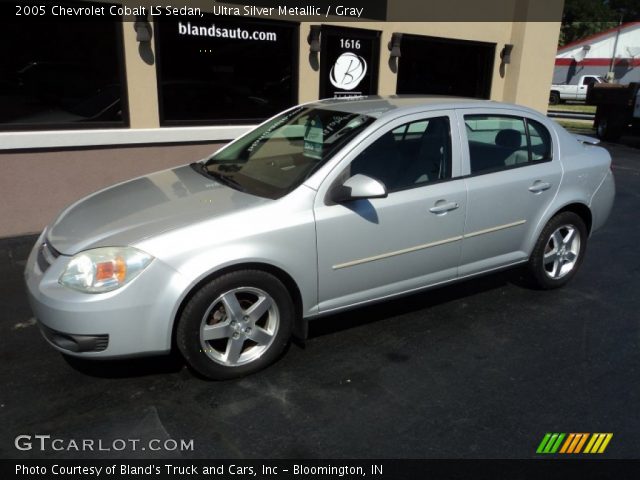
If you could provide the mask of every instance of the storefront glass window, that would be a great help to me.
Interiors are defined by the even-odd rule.
[[[122,24],[115,21],[62,21],[51,17],[28,22],[1,21],[0,40],[4,52],[0,57],[0,129],[61,129],[122,127],[128,124],[123,67],[121,33]],[[75,3],[62,2],[71,7]]]
[[[158,70],[158,84],[161,125],[251,123],[265,119],[284,109],[297,103],[298,39],[298,25],[293,23],[247,19],[238,19],[209,15],[195,19],[182,18],[178,20],[163,19],[156,23],[156,47]]]
[[[492,43],[479,42],[404,34],[401,41],[401,56],[399,60],[396,93],[401,94],[432,94],[471,97],[489,99],[491,92],[491,85],[496,45]]]

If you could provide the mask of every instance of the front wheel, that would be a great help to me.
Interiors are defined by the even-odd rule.
[[[242,270],[223,275],[204,285],[187,303],[178,322],[176,337],[178,347],[188,364],[195,370],[206,377],[218,380],[238,377],[253,373],[271,364],[284,350],[291,336],[295,312],[292,300],[285,286],[274,276],[266,272],[254,270]]]
[[[582,262],[586,250],[587,238],[587,231],[584,221],[576,214],[572,212],[563,212],[552,218],[546,225],[536,243],[528,264],[530,275],[536,286],[545,289],[557,288],[563,286],[573,278]]]

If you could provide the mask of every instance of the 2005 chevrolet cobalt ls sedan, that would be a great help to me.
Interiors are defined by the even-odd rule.
[[[48,343],[65,354],[99,359],[168,352],[175,346],[193,369],[208,377],[219,379],[245,375],[270,364],[282,353],[292,335],[305,336],[308,319],[525,263],[533,280],[542,288],[561,287],[574,276],[584,257],[588,237],[606,221],[612,207],[615,190],[608,151],[573,136],[534,110],[512,105],[465,99],[425,97],[371,97],[355,100],[328,100],[297,106],[269,120],[202,161],[137,178],[92,194],[67,208],[42,233],[29,258],[25,275],[32,307]]]

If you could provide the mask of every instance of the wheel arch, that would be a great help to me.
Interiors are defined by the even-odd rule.
[[[291,275],[282,269],[271,264],[260,262],[246,262],[226,266],[210,272],[189,288],[187,292],[183,297],[172,319],[171,336],[171,346],[172,351],[176,345],[176,332],[179,319],[186,305],[198,290],[204,285],[215,278],[229,273],[244,270],[256,270],[271,274],[280,280],[285,286],[290,293],[294,305],[295,313],[293,332],[294,337],[303,341],[307,338],[308,330],[308,321],[303,317],[303,313],[302,295],[298,285]]]
[[[590,209],[586,204],[579,202],[575,202],[566,205],[554,213],[550,218],[550,219],[561,213],[566,212],[572,212],[579,216],[584,222],[587,229],[588,236],[589,234],[590,236],[593,222],[593,215]]]
[[[593,224],[593,215],[590,209],[586,203],[582,201],[574,199],[571,200],[547,211],[540,219],[536,225],[536,228],[531,231],[531,236],[528,240],[525,250],[530,258],[538,238],[543,230],[550,220],[559,214],[567,211],[575,213],[584,221],[587,231],[588,237],[591,233]]]

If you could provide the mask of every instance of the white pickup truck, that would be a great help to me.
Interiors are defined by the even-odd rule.
[[[586,100],[587,93],[589,86],[593,84],[606,83],[606,81],[603,77],[596,75],[584,75],[580,77],[578,84],[553,84],[550,89],[549,104],[552,105],[556,105],[567,100],[582,101]]]

